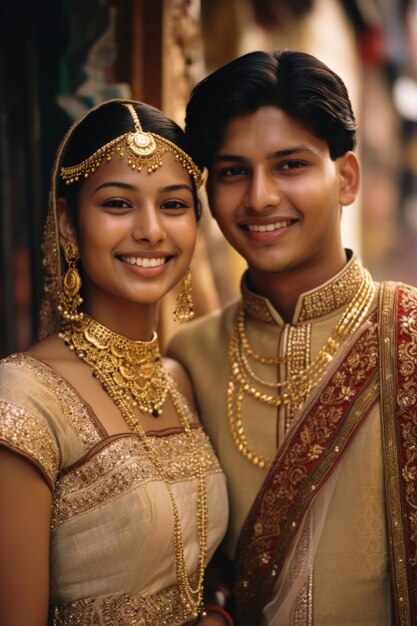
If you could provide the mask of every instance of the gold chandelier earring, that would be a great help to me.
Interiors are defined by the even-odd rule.
[[[59,302],[58,309],[62,316],[67,321],[78,321],[83,318],[83,313],[77,311],[77,307],[84,301],[79,293],[82,283],[80,275],[77,268],[77,264],[80,258],[78,246],[75,242],[67,241],[64,247],[64,255],[68,268],[63,277],[62,282],[62,288],[59,295]]]
[[[174,320],[183,323],[193,319],[194,313],[192,300],[191,277],[191,273],[189,269],[182,280],[181,288],[176,300],[176,305],[173,314]]]

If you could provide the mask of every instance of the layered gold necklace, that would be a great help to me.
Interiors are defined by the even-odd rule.
[[[245,434],[242,417],[244,396],[246,395],[263,404],[278,407],[282,405],[291,406],[300,406],[313,388],[321,379],[340,346],[360,325],[368,313],[374,297],[375,288],[370,273],[364,270],[361,286],[345,309],[324,345],[309,365],[289,375],[286,380],[272,383],[264,380],[255,373],[250,365],[250,359],[275,367],[290,359],[290,355],[286,358],[262,356],[251,347],[245,332],[245,312],[243,306],[240,308],[234,330],[230,339],[229,352],[231,375],[228,387],[227,408],[229,428],[235,444],[240,453],[252,463],[262,468],[270,466],[271,460],[255,452],[252,448]]]
[[[183,606],[183,618],[197,617],[202,611],[203,603],[203,581],[207,556],[208,522],[208,509],[205,473],[190,425],[188,408],[174,381],[164,368],[161,357],[156,332],[149,342],[135,341],[121,336],[105,327],[84,313],[83,318],[68,325],[60,336],[74,353],[91,368],[92,372],[119,409],[130,429],[138,435],[150,460],[165,483],[172,506],[174,522],[174,538],[175,566],[181,601]],[[185,432],[188,437],[193,456],[192,465],[197,468],[197,525],[200,551],[195,585],[193,586],[186,572],[185,550],[178,508],[162,464],[154,451],[151,441],[140,424],[135,414],[136,409],[156,417],[161,413],[168,394],[171,398]]]

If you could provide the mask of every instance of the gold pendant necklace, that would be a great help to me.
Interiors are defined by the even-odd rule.
[[[313,388],[321,379],[343,341],[357,329],[366,317],[374,297],[375,288],[370,273],[363,269],[363,278],[361,286],[342,314],[324,345],[310,364],[291,375],[286,380],[273,383],[264,380],[255,374],[249,363],[249,357],[266,365],[278,365],[291,360],[290,356],[285,359],[277,357],[262,357],[250,345],[245,332],[245,312],[242,305],[229,343],[229,356],[231,371],[227,399],[227,411],[229,427],[234,442],[240,453],[252,463],[262,468],[267,467],[271,464],[271,460],[255,452],[252,448],[245,434],[242,417],[244,396],[250,396],[256,401],[272,406],[278,407],[282,405],[300,406]],[[259,389],[256,383],[260,384],[265,390]],[[272,387],[276,393],[270,392]]]
[[[106,328],[86,314],[78,321],[71,322],[59,336],[79,358],[90,366],[92,373],[98,380],[119,409],[130,429],[138,435],[146,453],[164,482],[168,492],[173,512],[174,526],[174,555],[175,567],[183,613],[181,619],[197,618],[203,611],[203,584],[207,555],[208,529],[208,508],[205,472],[190,424],[190,411],[183,397],[179,392],[174,381],[164,368],[161,357],[156,332],[149,342],[134,341],[119,335]],[[148,414],[159,415],[169,392],[172,401],[188,439],[193,456],[192,463],[197,469],[197,530],[200,550],[195,585],[192,585],[186,571],[185,550],[178,508],[169,481],[166,477],[163,465],[154,451],[151,441],[135,416],[134,411],[136,407]]]

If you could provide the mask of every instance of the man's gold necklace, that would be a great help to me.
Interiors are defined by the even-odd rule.
[[[241,454],[254,464],[262,468],[267,467],[271,464],[271,460],[255,452],[248,441],[244,429],[242,418],[243,401],[245,394],[264,404],[277,407],[284,405],[301,405],[311,390],[322,378],[326,369],[341,345],[349,335],[353,334],[363,321],[368,313],[374,297],[375,288],[368,270],[363,270],[363,280],[359,289],[338,320],[325,344],[307,367],[292,374],[286,380],[273,383],[264,380],[255,373],[249,364],[249,357],[265,365],[278,365],[284,363],[285,359],[281,357],[268,357],[260,355],[250,345],[245,332],[245,311],[241,305],[229,346],[229,356],[231,371],[227,397],[227,411],[229,427],[234,443]],[[274,388],[276,393],[260,390],[255,383],[259,383],[265,388]]]
[[[188,409],[172,378],[166,371],[162,362],[156,332],[149,342],[131,340],[111,331],[84,313],[82,320],[68,324],[60,336],[74,353],[91,368],[92,372],[119,409],[131,431],[137,434],[149,458],[165,483],[172,506],[174,522],[174,538],[175,566],[181,601],[183,606],[183,619],[190,618],[191,610],[196,618],[202,611],[203,603],[203,583],[207,554],[208,524],[208,510],[205,474],[188,419]],[[190,447],[193,452],[193,465],[197,471],[198,496],[197,501],[197,525],[200,549],[195,586],[192,586],[186,571],[184,542],[178,509],[169,482],[165,477],[163,465],[155,453],[150,440],[134,414],[136,407],[143,412],[158,417],[169,393],[182,425],[190,441]]]

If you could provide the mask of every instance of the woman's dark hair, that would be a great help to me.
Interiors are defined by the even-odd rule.
[[[69,167],[80,163],[93,154],[101,147],[113,139],[135,129],[130,111],[123,104],[124,100],[107,102],[91,111],[78,125],[69,139],[65,147],[60,166]],[[172,120],[164,115],[161,111],[149,105],[132,102],[137,113],[142,127],[144,131],[155,133],[169,140],[193,158],[190,149],[189,141],[183,130]],[[71,210],[76,213],[80,183],[74,183],[67,185],[60,178],[57,191],[59,197],[64,197],[67,201]],[[201,204],[198,198],[195,183],[191,176],[195,210],[197,221],[201,216]]]
[[[245,54],[217,70],[197,84],[193,89],[186,113],[186,132],[190,140],[196,162],[209,168],[219,147],[227,124],[235,117],[256,112],[262,106],[273,106],[281,110],[318,138],[328,143],[330,157],[334,160],[349,150],[353,150],[356,144],[356,122],[347,90],[341,78],[317,58],[309,54],[288,50],[270,52],[259,51]]]

